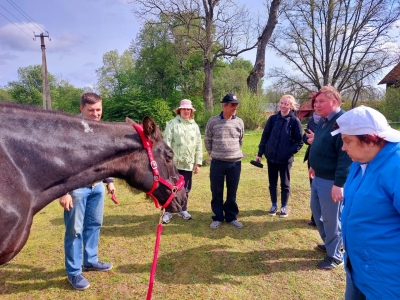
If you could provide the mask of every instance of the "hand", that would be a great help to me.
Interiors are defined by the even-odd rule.
[[[305,134],[306,134],[306,135],[308,139],[307,138],[307,143],[311,145],[314,139],[314,132],[312,132],[312,131],[308,129]]]
[[[309,178],[314,179],[315,175],[315,173],[313,169],[313,168],[310,167],[309,170]]]
[[[70,194],[67,194],[60,197],[59,202],[60,204],[65,210],[70,211],[71,208],[73,208],[73,203],[72,198]]]
[[[256,161],[261,162],[262,158],[263,157],[256,156]]]
[[[115,189],[116,190],[113,182],[109,182],[109,184],[108,182],[106,186],[107,188],[107,194],[111,194],[115,193]]]
[[[194,169],[194,174],[198,174],[200,170],[201,165],[197,164]]]
[[[343,200],[343,189],[344,188],[333,185],[331,193],[332,200],[336,203],[337,202],[339,202]]]

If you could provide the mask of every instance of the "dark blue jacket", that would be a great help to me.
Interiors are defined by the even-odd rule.
[[[268,120],[263,132],[261,140],[259,145],[258,156],[261,157],[264,155],[268,161],[275,163],[281,164],[293,162],[293,155],[299,151],[303,145],[302,136],[302,127],[298,118],[291,112],[283,118],[280,111],[276,114],[271,116]]]

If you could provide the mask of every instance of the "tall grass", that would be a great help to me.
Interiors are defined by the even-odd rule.
[[[248,162],[255,157],[261,131],[246,132],[243,148],[246,157],[243,161],[241,178],[237,198],[240,211],[238,218],[245,225],[242,230],[225,223],[217,230],[209,229],[212,213],[210,207],[209,166],[203,166],[199,174],[194,175],[194,184],[190,195],[188,209],[194,219],[187,222],[175,215],[170,223],[163,226],[158,263],[152,299],[174,300],[181,299],[343,299],[345,274],[343,266],[329,272],[316,269],[317,262],[324,258],[324,254],[315,250],[316,244],[321,242],[317,231],[306,224],[310,218],[309,199],[309,185],[306,168],[302,161],[305,148],[296,155],[291,175],[292,180],[288,219],[269,217],[267,213],[270,206],[266,169],[258,169]],[[62,209],[55,200],[35,216],[29,240],[19,255],[6,265],[0,266],[0,299],[7,299],[139,299],[146,299],[150,269],[153,257],[156,228],[159,218],[158,209],[142,194],[134,195],[123,182],[116,181],[117,194],[120,204],[116,205],[107,198],[99,251],[100,260],[113,263],[114,268],[108,272],[84,272],[92,286],[88,290],[81,292],[73,290],[67,281],[64,266],[63,235],[64,230]]]

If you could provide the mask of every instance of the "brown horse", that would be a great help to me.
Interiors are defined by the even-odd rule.
[[[176,187],[179,178],[179,174],[173,162],[173,152],[163,140],[162,135],[154,121],[148,117],[143,120],[141,133],[133,128],[134,122],[127,118],[126,122],[111,123],[86,120],[79,116],[8,104],[0,104],[0,265],[6,263],[19,253],[27,241],[34,215],[55,199],[74,189],[96,182],[108,177],[122,178],[132,187],[148,193],[162,205],[173,198],[167,210],[171,212],[178,212],[187,200],[184,190]],[[143,147],[142,139],[147,139],[150,150]],[[152,161],[150,165],[149,155]]]

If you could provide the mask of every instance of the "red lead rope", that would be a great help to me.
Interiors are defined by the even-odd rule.
[[[162,211],[160,219],[160,222],[157,227],[156,241],[155,245],[154,254],[150,275],[150,277],[148,291],[146,300],[151,300],[155,274],[157,264],[159,247],[160,243],[161,234],[162,230],[162,223],[161,219],[163,215],[163,211]]]
[[[184,184],[184,179],[182,175],[180,175],[178,180],[174,186],[163,178],[159,176],[159,173],[156,161],[155,161],[153,156],[152,149],[153,143],[145,136],[142,125],[134,124],[133,125],[142,140],[143,147],[147,150],[148,155],[153,174],[153,184],[151,190],[145,193],[148,195],[154,200],[155,205],[157,208],[161,207],[160,220],[157,229],[156,241],[152,266],[150,275],[150,279],[148,291],[146,300],[150,300],[151,299],[155,273],[158,257],[158,252],[159,248],[162,229],[162,218],[164,214],[166,208],[171,202],[178,191],[183,188]],[[157,187],[159,183],[163,184],[171,190],[171,194],[167,200],[162,206],[160,205],[158,199],[152,194]]]

